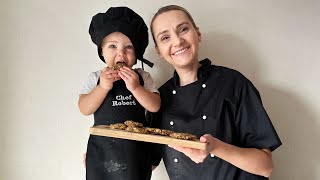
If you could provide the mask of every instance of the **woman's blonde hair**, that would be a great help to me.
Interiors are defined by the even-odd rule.
[[[198,28],[195,23],[190,13],[184,8],[180,6],[176,5],[170,5],[162,7],[161,7],[156,13],[153,17],[151,21],[150,26],[152,37],[155,44],[156,44],[156,43],[153,32],[153,23],[156,18],[156,17],[165,12],[171,11],[174,10],[178,10],[184,12],[189,20],[190,20],[192,24],[195,29],[199,29]]]

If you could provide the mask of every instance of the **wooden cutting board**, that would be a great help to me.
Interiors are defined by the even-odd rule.
[[[167,136],[156,135],[146,134],[131,132],[123,130],[112,129],[105,125],[101,125],[99,126],[95,126],[90,128],[90,134],[94,135],[110,137],[117,138],[133,140],[140,141],[155,143],[161,144],[165,144],[173,146],[177,146],[193,148],[197,149],[206,150],[208,144],[204,143],[203,143],[198,140],[195,141],[191,140],[183,140],[174,138]]]

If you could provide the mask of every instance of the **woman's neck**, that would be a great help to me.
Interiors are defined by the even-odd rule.
[[[196,63],[189,68],[184,68],[176,69],[177,73],[179,76],[180,86],[184,86],[192,83],[196,81],[197,81],[197,75],[198,69],[200,66],[200,64],[197,60],[197,63]]]

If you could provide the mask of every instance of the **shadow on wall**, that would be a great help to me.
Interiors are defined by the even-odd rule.
[[[202,57],[209,57],[215,64],[229,67],[239,71],[252,81],[259,91],[262,97],[264,105],[282,141],[283,145],[273,152],[273,159],[275,168],[271,180],[286,180],[317,179],[317,167],[319,167],[320,157],[317,155],[320,151],[320,144],[318,139],[320,135],[315,117],[308,108],[307,103],[296,94],[294,94],[287,89],[280,89],[264,83],[260,77],[259,70],[264,67],[260,67],[258,59],[253,47],[249,47],[247,43],[237,37],[227,34],[209,33],[204,35],[204,40],[201,44],[200,53]]]
[[[319,167],[320,159],[318,155],[320,151],[319,137],[320,137],[319,129],[315,118],[304,102],[295,95],[289,92],[285,92],[270,86],[262,86],[263,91],[261,93],[265,98],[264,104],[270,108],[268,108],[270,116],[273,120],[273,124],[277,129],[283,143],[283,145],[275,152],[273,157],[275,169],[272,180],[283,180],[287,179],[294,180],[308,179],[312,180],[317,179],[317,167]]]
[[[7,141],[9,125],[12,120],[10,117],[10,113],[15,109],[10,107],[17,107],[12,102],[12,97],[10,97],[11,93],[10,92],[10,88],[11,84],[10,80],[16,80],[9,76],[10,64],[9,62],[13,61],[14,57],[17,56],[13,52],[17,51],[16,44],[13,43],[17,37],[10,34],[16,28],[9,13],[11,8],[12,9],[10,1],[0,1],[0,10],[1,14],[0,19],[1,24],[0,35],[1,42],[0,45],[0,80],[1,84],[0,93],[0,124],[1,122],[0,129],[0,161],[1,159],[0,166],[0,179],[6,179],[9,170],[8,166],[12,164],[8,161],[9,157],[7,156],[8,152]]]
[[[151,46],[153,49],[150,50],[145,53],[145,57],[149,57],[146,59],[148,59],[154,63],[154,66],[151,71],[151,69],[145,65],[145,69],[146,71],[151,73],[151,75],[157,86],[157,88],[158,88],[171,78],[173,77],[173,73],[174,71],[173,67],[162,58],[161,58],[157,55],[156,50],[155,51],[153,44],[148,45]]]

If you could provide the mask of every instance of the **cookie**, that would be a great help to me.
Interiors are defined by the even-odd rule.
[[[161,134],[161,129],[155,128],[146,127],[145,129],[151,134]]]
[[[149,132],[144,128],[142,128],[129,126],[126,128],[126,130],[131,132],[140,133],[146,134]]]
[[[155,128],[146,127],[148,128],[144,128],[151,134],[155,134],[158,135],[169,136],[172,132],[173,134],[173,131],[161,129]]]
[[[126,65],[124,62],[117,62],[119,63],[114,64],[112,68],[114,69],[112,70],[120,70],[120,68]]]
[[[165,136],[169,136],[170,134],[175,133],[173,131],[161,129],[161,133],[160,134]]]
[[[178,139],[189,140],[193,140],[197,139],[197,136],[187,133],[179,133],[173,132],[175,133],[172,133],[168,136]]]
[[[128,126],[122,123],[116,123],[114,124],[110,124],[110,126],[108,126],[112,129],[116,129],[125,130],[127,127]]]
[[[139,128],[143,127],[143,124],[141,123],[130,120],[128,120],[124,122],[124,124],[130,127],[141,127]]]

